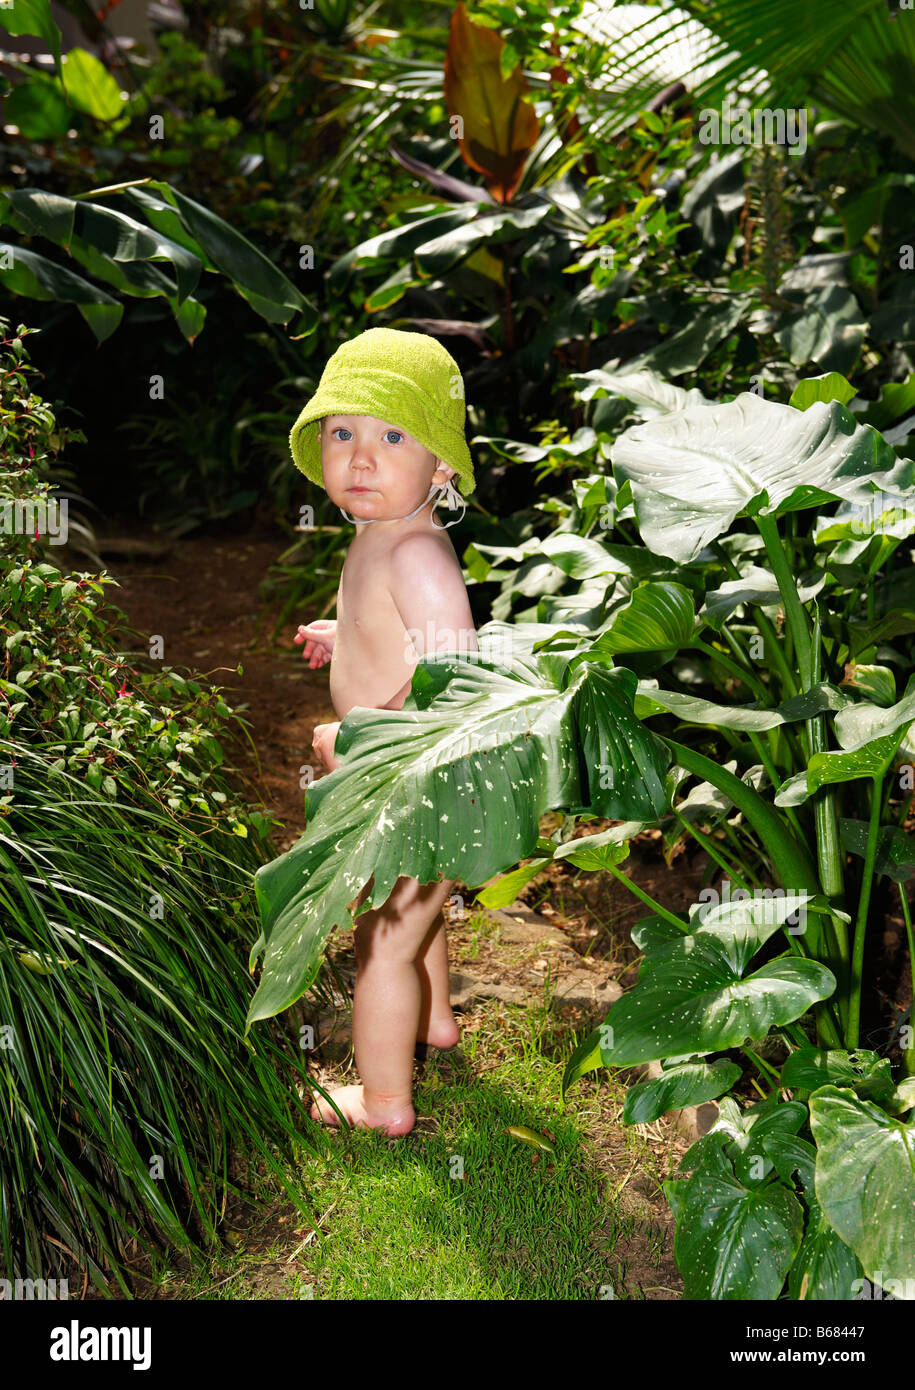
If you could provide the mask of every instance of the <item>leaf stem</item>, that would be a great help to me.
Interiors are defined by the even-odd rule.
[[[783,600],[788,628],[792,637],[800,673],[802,692],[811,689],[820,678],[820,623],[818,609],[812,634],[778,530],[775,516],[759,514],[755,519]],[[818,866],[822,891],[841,906],[844,900],[844,883],[837,821],[835,788],[828,788],[814,802]],[[837,971],[839,979],[838,1004],[841,1018],[845,1019],[847,991],[848,945],[844,925],[839,918],[832,917],[831,922],[838,953]],[[815,753],[825,751],[826,745],[823,715],[806,720],[802,741],[802,751],[807,763]],[[810,948],[818,960],[824,943],[819,933],[817,943]],[[834,953],[826,951],[826,960],[834,959]]]
[[[640,899],[660,917],[677,927],[685,935],[689,935],[690,927],[668,909],[654,899],[630,878],[624,874],[614,864],[606,864],[609,871],[636,896]]]
[[[147,177],[104,187],[92,189],[85,192],[72,195],[74,201],[87,200],[119,192],[126,188],[143,185],[151,182],[152,176]]]
[[[798,840],[774,808],[764,801],[756,790],[699,752],[663,735],[658,735],[671,749],[680,765],[703,777],[728,795],[743,813],[759,836],[784,887],[819,894],[821,890],[815,869],[804,842]],[[841,1035],[828,1002],[815,1006],[817,1025],[828,1047],[839,1047]],[[809,953],[821,961],[825,943],[814,913],[814,924],[809,932]],[[799,949],[799,942],[788,933],[788,945],[793,950]]]
[[[783,783],[774,762],[767,752],[759,734],[748,731],[748,737],[769,777],[773,790],[776,795]],[[803,840],[803,831],[793,807],[784,807],[785,813],[799,839]]]
[[[851,967],[849,1009],[846,1031],[846,1046],[851,1051],[859,1046],[860,1002],[866,927],[880,824],[882,777],[876,777],[872,779],[871,804],[868,832],[855,932]]]
[[[723,652],[715,648],[701,639],[695,639],[687,645],[703,652],[712,659],[717,661],[739,681],[755,691],[762,700],[768,702],[771,697],[771,693],[753,672],[747,670]]]
[[[779,1073],[749,1048],[741,1047],[740,1051],[757,1066],[760,1070],[766,1074],[777,1084],[780,1078]]]
[[[908,944],[910,963],[910,973],[915,972],[915,941],[911,916],[905,884],[901,881],[898,885],[905,924]],[[915,1015],[915,1000],[913,1000],[913,1007],[910,1013],[909,1025],[910,1029],[910,1041],[903,1054],[903,1073],[908,1076],[915,1075]]]
[[[686,829],[706,851],[709,855],[722,869],[727,876],[737,882],[738,886],[750,891],[749,885],[737,869],[728,863],[710,836],[688,821],[676,807],[672,807],[673,813]]]

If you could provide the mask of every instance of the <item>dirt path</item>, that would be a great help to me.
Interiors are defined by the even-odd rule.
[[[335,720],[326,671],[310,672],[292,638],[298,624],[316,617],[314,610],[303,609],[279,634],[277,651],[269,640],[280,609],[264,609],[258,595],[271,567],[289,543],[287,537],[275,527],[262,527],[251,533],[194,536],[167,542],[133,519],[112,518],[96,529],[107,570],[121,587],[109,589],[110,596],[141,634],[160,633],[164,640],[164,664],[185,667],[224,690],[227,702],[250,722],[250,739],[241,739],[235,766],[250,780],[247,794],[284,823],[286,831],[274,833],[282,851],[298,839],[304,828],[304,794],[299,785],[299,767],[314,760],[310,742],[315,724]],[[106,550],[106,539],[127,537],[164,550],[162,555],[126,558]]]

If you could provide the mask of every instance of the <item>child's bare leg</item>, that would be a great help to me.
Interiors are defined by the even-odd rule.
[[[429,930],[452,890],[453,880],[422,885],[415,879],[401,877],[383,906],[356,917],[355,936],[357,976],[354,994],[353,1033],[355,1057],[363,1085],[332,1089],[333,1099],[350,1123],[362,1127],[382,1128],[392,1135],[407,1133],[416,1122],[411,1100],[413,1059],[423,997],[416,959],[429,934]],[[320,1098],[311,1109],[312,1117],[333,1124],[339,1122],[333,1109]]]
[[[417,1040],[439,1048],[451,1048],[460,1039],[460,1030],[452,1012],[450,1000],[450,980],[447,941],[443,913],[439,911],[416,961],[422,993],[422,1002]]]

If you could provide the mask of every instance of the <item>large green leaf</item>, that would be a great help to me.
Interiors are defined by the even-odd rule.
[[[149,226],[109,207],[36,189],[8,190],[0,203],[3,217],[31,235],[47,237],[71,252],[86,267],[126,293],[141,295],[162,294],[167,298],[185,335],[192,341],[202,326],[205,308],[191,298],[203,266],[225,273],[238,291],[264,319],[286,324],[297,310],[304,314],[304,332],[311,331],[317,321],[315,311],[281,271],[229,224],[164,182],[152,180],[142,189],[126,190],[127,194],[144,195],[133,198],[151,219]],[[156,261],[168,261],[175,270],[174,284],[156,268]]]
[[[817,1145],[815,1195],[829,1224],[858,1257],[868,1278],[881,1286],[889,1279],[902,1280],[900,1297],[912,1299],[915,1286],[915,1123],[905,1124],[885,1114],[876,1104],[860,1099],[849,1089],[825,1086],[810,1096],[810,1123]]]
[[[515,239],[520,232],[527,231],[538,225],[551,210],[549,203],[544,203],[539,206],[523,209],[510,208],[478,217],[472,221],[448,230],[417,246],[414,252],[414,260],[420,272],[427,277],[442,275],[480,246]]]
[[[53,262],[24,248],[0,242],[0,282],[13,292],[36,300],[74,303],[92,330],[99,342],[103,341],[115,331],[123,314],[123,306],[103,290]]]
[[[613,827],[609,830],[571,840],[557,847],[553,859],[561,861],[566,860],[577,867],[592,872],[598,872],[624,862],[629,856],[629,840],[645,828],[645,821],[627,821]]]
[[[854,293],[836,284],[809,291],[799,312],[790,316],[774,335],[792,362],[799,365],[816,362],[826,372],[850,373],[858,359],[867,324]]]
[[[811,1046],[799,1048],[790,1055],[783,1066],[780,1079],[781,1086],[815,1091],[826,1085],[852,1089],[862,1098],[884,1103],[890,1100],[895,1090],[889,1059],[868,1050],[857,1050],[853,1052],[837,1049],[824,1050]]]
[[[179,302],[193,292],[199,280],[201,263],[197,256],[158,231],[115,210],[36,189],[7,190],[6,197],[16,224],[30,235],[45,237],[71,252],[90,270],[132,293],[144,295],[177,291]],[[176,271],[174,285],[147,263],[168,261]]]
[[[748,1184],[760,1185],[774,1170],[783,1181],[790,1184],[797,1172],[802,1183],[813,1184],[815,1151],[812,1145],[797,1137],[797,1132],[807,1119],[807,1107],[798,1101],[780,1101],[776,1095],[742,1110],[732,1097],[722,1101],[718,1119],[710,1134],[724,1136],[727,1140],[726,1151],[734,1164],[737,1177]],[[684,1157],[684,1166],[688,1165],[694,1152],[698,1152],[709,1139],[700,1139]]]
[[[806,378],[798,382],[789,400],[790,406],[803,410],[816,402],[828,402],[836,398],[845,406],[855,397],[856,392],[844,376],[836,372],[827,372],[820,375]],[[869,415],[866,422],[880,428],[880,423]]]
[[[789,1269],[800,1247],[803,1229],[803,1210],[793,1191],[780,1182],[749,1186],[740,1180],[721,1145],[712,1143],[704,1147],[692,1174],[679,1193],[674,1251],[677,1264],[684,1280],[685,1299],[724,1300],[773,1300],[778,1297]]]
[[[907,882],[915,871],[915,841],[912,836],[896,826],[887,825],[879,827],[875,859],[872,869],[874,876],[885,875],[897,883]],[[850,818],[839,818],[839,830],[842,849],[864,858],[866,853],[869,825],[867,821]]]
[[[630,482],[639,529],[648,549],[688,564],[742,513],[780,514],[839,498],[865,504],[878,488],[899,491],[912,488],[915,463],[898,459],[876,430],[856,423],[855,417],[837,401],[813,404],[803,411],[768,401],[748,391],[727,404],[691,408],[629,427],[612,446],[613,468],[619,483]]]
[[[695,388],[687,390],[672,384],[655,372],[645,370],[638,372],[603,368],[570,375],[570,380],[576,388],[576,393],[583,402],[599,395],[611,398],[617,397],[629,401],[640,418],[646,420],[694,406],[715,404]]]
[[[688,935],[653,948],[640,967],[638,984],[610,1008],[599,1048],[604,1065],[626,1066],[673,1056],[720,1051],[766,1034],[771,1026],[779,1026],[800,1017],[813,1003],[829,997],[835,989],[835,978],[823,964],[796,956],[773,960],[747,976],[750,959],[791,914],[806,907],[811,895],[806,892],[720,904],[708,911],[699,927]]]
[[[170,242],[180,245],[195,256],[208,271],[217,272],[217,267],[205,250],[189,232],[182,221],[176,208],[169,202],[150,190],[148,185],[123,188],[123,196],[135,204],[149,225],[164,234]]]
[[[47,140],[62,137],[72,124],[73,114],[72,109],[67,103],[58,83],[45,74],[35,73],[26,81],[17,84],[4,101],[4,121],[16,125],[24,137],[34,140]]]
[[[865,777],[882,778],[892,764],[901,740],[915,719],[915,676],[911,676],[903,699],[888,708],[865,701],[849,702],[836,714],[835,731],[842,750],[816,753],[809,760],[806,769],[786,780],[775,797],[776,804],[782,806],[799,804],[823,786]]]
[[[41,235],[62,245],[91,274],[131,296],[146,297],[161,296],[167,299],[183,334],[191,343],[203,327],[205,308],[191,296],[200,276],[201,261],[191,252],[158,231],[110,209],[39,190],[11,190],[5,195],[9,212],[3,215],[31,235]],[[169,262],[175,271],[175,281],[161,271],[156,262]]]
[[[710,352],[746,318],[747,306],[740,296],[722,303],[706,304],[693,312],[685,326],[665,339],[658,345],[632,359],[627,365],[632,373],[646,370],[673,375],[695,370]]]
[[[720,630],[737,607],[746,604],[777,609],[784,602],[776,580],[771,571],[751,563],[741,569],[740,579],[726,581],[716,588],[707,590],[705,601],[700,613],[710,626]],[[826,570],[819,569],[806,576],[798,576],[797,583],[798,594],[801,602],[806,603],[821,591],[826,581]]]
[[[83,48],[76,47],[68,50],[63,68],[62,81],[68,98],[76,108],[100,120],[110,121],[120,116],[124,109],[125,101],[119,85],[98,58]]]
[[[662,1076],[629,1088],[624,1102],[623,1121],[628,1124],[650,1123],[671,1109],[698,1104],[717,1098],[730,1088],[741,1076],[740,1066],[722,1057],[712,1063],[703,1062],[681,1063],[665,1070]]]
[[[61,32],[52,14],[48,0],[12,0],[8,5],[4,5],[2,13],[2,26],[10,34],[16,36],[24,34],[41,36],[48,45],[48,51],[53,55],[57,72],[61,73]]]
[[[865,421],[881,431],[915,410],[915,372],[912,372],[904,382],[888,382],[883,385],[878,400],[868,403],[864,415]]]
[[[862,1274],[862,1267],[856,1255],[840,1238],[828,1223],[812,1191],[805,1190],[805,1200],[808,1206],[808,1214],[803,1240],[789,1272],[788,1291],[791,1298],[800,1301],[852,1300],[855,1296],[856,1282]]]
[[[422,282],[412,263],[408,261],[392,273],[386,280],[367,296],[364,305],[366,312],[373,313],[390,307],[401,299],[408,289],[419,286]]]
[[[244,236],[210,210],[163,181],[151,180],[148,187],[176,207],[185,226],[217,268],[229,277],[237,290],[264,319],[286,325],[296,312],[302,315],[300,337],[313,330],[318,322],[316,310],[282,272]]]
[[[599,654],[673,649],[678,650],[693,639],[696,626],[693,598],[689,589],[679,583],[663,582],[645,582],[633,590],[629,603],[614,613],[611,621],[589,651],[595,659]]]
[[[682,721],[759,732],[788,723],[809,719],[826,710],[838,711],[850,702],[834,685],[822,682],[770,709],[759,709],[752,705],[725,705],[679,692],[662,689],[655,678],[646,678],[639,681],[635,707],[637,713],[642,720],[660,712],[672,712]]]
[[[569,670],[569,655],[555,650],[535,653],[534,646],[555,634],[543,625],[488,625],[478,632],[479,654],[429,656],[415,669],[410,696],[400,712],[355,707],[342,722],[334,751],[343,764],[312,787],[306,799],[308,830],[291,850],[258,871],[254,881],[263,930],[251,953],[251,966],[265,947],[263,974],[248,1015],[248,1025],[290,1006],[315,979],[326,938],[336,926],[352,921],[347,907],[374,875],[374,885],[361,911],[383,905],[400,876],[413,876],[423,883],[452,876],[474,887],[530,855],[539,843],[538,817],[550,808],[587,809],[607,818],[656,818],[666,807],[664,747],[631,713],[637,677],[631,671],[587,664]]]
[[[545,557],[575,580],[582,580],[607,575],[625,575],[638,580],[656,572],[673,568],[667,560],[660,560],[645,548],[635,545],[618,545],[579,535],[573,532],[557,530],[542,540],[535,538],[523,547],[508,548],[479,545],[477,549],[486,554],[505,559],[519,559],[530,553]]]
[[[327,275],[330,288],[340,291],[354,268],[373,270],[384,268],[392,261],[399,261],[411,257],[416,248],[472,221],[480,215],[480,206],[463,204],[457,207],[448,205],[446,210],[396,227],[359,244],[333,262]]]

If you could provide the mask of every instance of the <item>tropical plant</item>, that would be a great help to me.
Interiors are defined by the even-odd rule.
[[[915,159],[915,101],[908,76],[915,57],[915,33],[881,0],[852,0],[838,8],[826,0],[811,0],[800,9],[789,0],[774,0],[763,13],[751,0],[679,0],[679,4],[595,6],[578,22],[594,41],[608,45],[612,54],[601,75],[601,86],[615,97],[623,113],[637,112],[664,83],[677,79],[691,90],[694,101],[709,107],[720,105],[737,86],[743,100],[761,108],[801,108],[811,98],[823,111],[843,117],[854,127],[864,127],[888,136],[907,159]],[[605,130],[606,118],[596,123]]]

